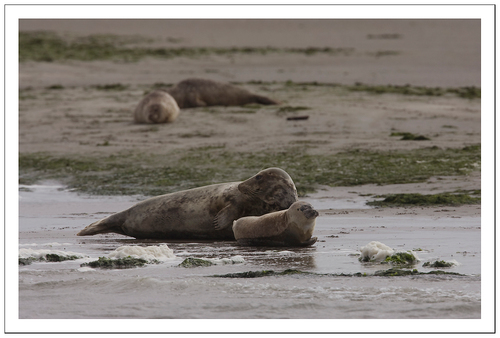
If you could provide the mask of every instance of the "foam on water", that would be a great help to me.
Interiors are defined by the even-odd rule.
[[[363,258],[367,257],[370,261],[375,261],[379,262],[384,260],[385,258],[394,254],[394,250],[388,246],[380,242],[376,241],[372,241],[365,246],[361,247],[360,251]]]
[[[211,262],[215,264],[221,265],[228,264],[238,264],[243,263],[245,262],[244,258],[240,255],[237,255],[229,258],[215,259],[206,259],[209,260]]]
[[[124,258],[130,256],[130,257],[143,259],[149,261],[155,260],[164,261],[176,258],[175,254],[173,252],[166,244],[155,246],[149,246],[145,247],[141,246],[123,246],[119,247],[107,256],[112,259],[117,259]]]
[[[44,258],[48,254],[55,254],[60,256],[65,257],[75,256],[81,258],[86,257],[83,254],[74,252],[57,250],[43,249],[36,250],[29,248],[24,248],[19,250],[19,258],[28,258],[32,257],[36,259]]]

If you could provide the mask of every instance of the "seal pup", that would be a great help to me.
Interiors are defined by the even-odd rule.
[[[284,210],[271,213],[258,217],[252,216],[240,218],[233,223],[233,230],[235,238],[240,245],[263,246],[299,246],[303,247],[312,245],[317,241],[317,237],[311,237],[315,226],[315,220],[319,214],[309,203],[302,201],[297,201],[290,206],[288,210]]]
[[[191,78],[182,81],[173,87],[165,90],[174,98],[181,109],[204,106],[237,106],[255,103],[266,105],[274,105],[279,103],[267,97],[254,94],[245,89],[226,83],[198,78]]]
[[[155,90],[144,97],[137,106],[134,112],[134,121],[137,123],[171,123],[177,118],[180,112],[179,107],[173,97],[166,92],[161,90]]]
[[[81,236],[93,235],[103,233],[116,233],[142,239],[171,239],[234,240],[232,228],[233,221],[243,216],[259,216],[267,213],[286,209],[298,199],[296,188],[290,176],[284,170],[277,168],[268,168],[242,182],[216,184],[149,198],[124,211],[113,214],[89,225],[76,235]]]

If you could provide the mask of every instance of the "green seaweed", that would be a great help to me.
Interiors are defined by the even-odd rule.
[[[377,94],[384,94],[388,93],[397,94],[421,96],[442,96],[446,94],[451,94],[462,98],[471,99],[476,99],[481,98],[481,89],[473,86],[453,88],[429,87],[422,86],[400,85],[367,85],[359,82],[352,86],[347,86],[347,89],[351,91],[362,91]]]
[[[188,257],[190,258],[186,258],[183,262],[178,265],[180,267],[190,268],[197,267],[205,267],[209,266],[214,265],[214,263],[210,261],[196,258],[194,258]]]
[[[429,272],[420,272],[416,269],[410,269],[391,268],[386,270],[379,270],[371,274],[363,273],[359,272],[355,273],[325,273],[327,274],[299,271],[301,270],[288,269],[282,272],[278,272],[271,270],[250,271],[237,273],[230,273],[222,275],[212,275],[209,277],[224,278],[257,278],[273,276],[300,275],[309,276],[307,275],[329,277],[364,277],[375,276],[394,277],[418,275],[457,275],[462,276],[462,274],[437,270]]]
[[[111,269],[115,269],[113,268],[122,269],[140,267],[142,267],[149,262],[145,260],[140,258],[135,258],[128,256],[123,258],[117,259],[112,259],[104,257],[99,257],[97,261],[92,261],[87,263],[83,263],[79,266],[84,267],[98,268]],[[157,263],[156,261],[152,263]]]
[[[24,62],[29,60],[47,62],[62,60],[81,60],[85,61],[102,60],[137,61],[146,57],[166,58],[185,57],[195,57],[211,55],[225,55],[230,56],[239,54],[260,55],[265,55],[273,53],[284,53],[301,54],[309,56],[317,54],[342,55],[350,55],[354,50],[350,48],[313,47],[307,48],[248,47],[231,47],[227,48],[203,47],[153,48],[137,45],[147,39],[139,37],[126,37],[114,35],[92,35],[73,38],[63,37],[53,32],[41,31],[33,32],[19,32],[19,61]]]
[[[398,252],[390,256],[386,257],[386,259],[382,262],[385,263],[389,263],[393,265],[411,265],[415,264],[417,260],[415,256],[410,252]]]
[[[65,256],[67,255],[50,254],[46,254],[46,255],[39,258],[31,257],[23,258],[19,258],[19,265],[30,265],[31,263],[36,261],[41,262],[60,262],[70,260],[75,260],[83,257],[78,256],[74,255]]]
[[[309,154],[306,147],[291,147],[280,151],[264,150],[253,153],[227,151],[224,146],[210,146],[170,152],[166,155],[123,152],[108,156],[67,156],[61,157],[44,153],[19,154],[19,183],[27,185],[43,180],[58,180],[75,190],[91,194],[112,195],[157,195],[216,183],[243,180],[252,176],[257,172],[267,167],[279,167],[287,171],[293,179],[301,196],[316,190],[319,185],[336,186],[353,186],[367,184],[389,184],[422,182],[433,176],[441,176],[466,175],[470,172],[480,170],[481,150],[480,146],[469,146],[462,149],[449,149],[427,148],[405,151],[376,151],[352,150],[335,154]],[[461,202],[473,203],[480,202],[476,199]],[[384,204],[379,202],[369,202],[373,205]]]
[[[377,276],[403,276],[420,274],[417,269],[410,270],[406,270],[397,268],[389,268],[391,269],[375,271],[374,275]]]
[[[481,204],[481,198],[475,197],[471,197],[469,194],[443,193],[424,195],[417,193],[411,193],[407,194],[400,194],[382,195],[377,197],[386,197],[381,201],[371,201],[367,202],[367,205],[387,207],[396,206],[407,206],[409,205],[416,206],[451,205],[477,204]]]
[[[454,265],[456,265],[455,264],[451,262],[447,262],[443,260],[439,261],[436,261],[432,263],[431,262],[427,262],[422,265],[424,267],[430,267],[437,268],[450,267]]]
[[[75,260],[81,258],[81,257],[74,255],[67,256],[55,254],[47,254],[46,256],[45,254],[45,259],[49,262],[59,262],[69,260]]]
[[[26,258],[19,258],[19,265],[29,265],[33,263],[31,262],[38,261],[36,258],[33,257],[30,257]]]

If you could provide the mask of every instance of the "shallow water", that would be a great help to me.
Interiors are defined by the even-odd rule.
[[[19,318],[241,318],[407,318],[481,318],[481,286],[480,217],[449,218],[411,217],[338,217],[320,211],[314,235],[320,240],[310,248],[260,248],[240,247],[234,242],[182,242],[139,240],[113,234],[77,238],[76,233],[91,222],[135,204],[140,197],[106,197],[82,196],[55,185],[25,186],[20,192],[19,245],[20,255],[35,256],[45,250],[69,252],[83,258],[60,262],[36,262],[19,268]],[[435,269],[422,267],[423,262],[441,260],[456,262],[455,266],[444,270],[464,275],[426,275],[399,277],[381,277],[371,276],[376,270],[386,270],[391,266],[375,263],[359,263],[360,248],[372,241],[379,241],[398,251],[414,250],[420,261],[413,267],[424,273]],[[96,269],[81,267],[82,263],[116,255],[116,248],[136,245],[145,247],[149,254],[155,254],[160,263],[132,269]],[[325,275],[286,275],[255,278],[222,278],[213,276],[239,272],[267,270],[281,271],[292,269],[321,274],[340,274],[367,273],[367,277],[352,277]],[[318,201],[311,198],[309,202],[319,209],[342,209],[348,204],[352,208],[367,208],[361,201]],[[188,257],[210,259],[216,264],[209,267],[185,268],[176,266]]]

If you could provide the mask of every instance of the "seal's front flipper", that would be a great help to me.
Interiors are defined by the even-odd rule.
[[[301,247],[305,247],[313,245],[317,241],[317,237],[313,237],[307,241],[299,243]]]
[[[232,226],[234,221],[238,218],[238,213],[237,208],[231,205],[228,205],[219,211],[215,218],[213,222],[213,224],[216,230],[221,230],[226,228]]]

